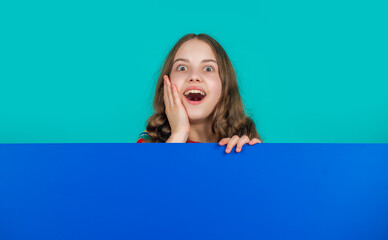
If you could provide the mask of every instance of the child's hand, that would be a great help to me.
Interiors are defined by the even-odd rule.
[[[171,134],[183,134],[188,136],[190,129],[189,119],[186,110],[181,101],[176,85],[172,84],[171,83],[168,76],[164,74],[164,100],[166,108],[165,110],[171,129]]]
[[[231,138],[224,138],[218,143],[222,146],[228,143],[228,144],[225,151],[226,153],[230,153],[232,149],[236,144],[237,142],[236,152],[241,152],[241,149],[244,144],[249,143],[249,145],[253,145],[257,143],[261,143],[260,139],[254,138],[251,140],[245,135],[242,137],[241,138],[236,135],[235,135]]]

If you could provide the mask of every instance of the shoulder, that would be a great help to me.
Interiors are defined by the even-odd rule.
[[[139,135],[136,143],[143,143],[147,142],[150,138],[150,137],[149,133],[145,130],[141,133],[139,134],[141,135]]]

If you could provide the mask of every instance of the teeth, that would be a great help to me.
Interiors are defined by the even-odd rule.
[[[201,95],[205,95],[205,93],[199,90],[191,90],[187,91],[183,94],[187,96],[189,93],[200,93]]]

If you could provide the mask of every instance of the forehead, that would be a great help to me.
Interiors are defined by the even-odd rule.
[[[174,60],[178,58],[186,58],[190,60],[191,61],[201,61],[204,59],[214,59],[216,58],[211,47],[205,42],[197,39],[191,39],[182,44],[178,50],[175,56]]]

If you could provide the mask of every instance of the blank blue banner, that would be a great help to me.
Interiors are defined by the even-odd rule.
[[[388,239],[388,144],[295,144],[265,143],[252,146],[245,144],[240,153],[225,154],[225,148],[215,143],[189,144],[79,143],[81,144],[0,144],[0,239],[171,239],[383,239]]]

